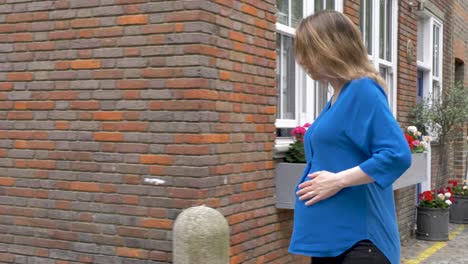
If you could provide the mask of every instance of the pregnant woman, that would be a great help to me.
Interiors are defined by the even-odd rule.
[[[333,11],[321,11],[302,20],[296,31],[296,57],[298,62],[313,79],[331,84],[335,93],[305,135],[305,147],[307,166],[297,188],[297,197],[294,214],[294,227],[289,249],[292,253],[310,256],[313,264],[373,264],[400,264],[400,244],[395,209],[392,183],[408,169],[411,163],[411,154],[401,129],[390,111],[385,91],[386,84],[370,62],[358,28],[343,14]]]

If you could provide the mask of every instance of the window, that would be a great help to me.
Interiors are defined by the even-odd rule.
[[[396,112],[396,90],[393,88],[396,87],[396,77],[394,73],[396,68],[396,50],[397,10],[397,0],[361,0],[360,5],[360,30],[369,55],[370,60],[379,71],[382,77],[386,82],[388,88],[387,95],[390,107],[395,115]]]
[[[331,95],[328,86],[310,79],[296,62],[294,55],[294,43],[295,29],[299,21],[304,17],[315,12],[325,9],[334,9],[342,12],[343,0],[277,0],[276,5],[277,9],[276,38],[277,63],[276,68],[277,92],[277,114],[276,118],[277,136],[277,147],[280,151],[285,150],[291,141],[290,131],[295,127],[303,124],[307,122],[311,123],[318,115],[327,102]]]
[[[442,51],[443,31],[442,23],[429,12],[420,13],[418,20],[417,51],[418,79],[418,89],[417,100],[422,100],[422,98],[429,98],[436,99],[440,97],[442,90],[441,86],[442,78]]]

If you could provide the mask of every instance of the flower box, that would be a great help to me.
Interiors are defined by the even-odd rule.
[[[304,163],[289,163],[281,162],[276,164],[276,168],[275,183],[276,188],[275,197],[276,207],[282,209],[293,209],[296,197],[295,193],[295,189],[304,171],[306,164]]]
[[[427,180],[427,175],[428,171],[427,164],[429,155],[426,151],[425,153],[412,153],[412,163],[409,169],[400,177],[393,183],[393,189],[396,190],[423,182]]]
[[[293,209],[295,201],[295,188],[302,175],[306,165],[305,163],[290,163],[280,162],[276,164],[275,187],[276,187],[275,198],[276,207],[282,209]],[[393,185],[394,190],[416,184],[427,180],[427,165],[428,153],[417,153],[412,155],[412,165]]]

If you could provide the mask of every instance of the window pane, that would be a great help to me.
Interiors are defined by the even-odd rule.
[[[314,12],[316,12],[320,11],[324,9],[323,0],[316,0],[315,3],[315,7]]]
[[[440,95],[440,87],[439,82],[435,81],[433,81],[432,94],[434,102],[435,101],[439,99]]]
[[[367,49],[369,54],[372,54],[372,0],[361,0],[360,11],[360,27],[363,38],[364,43]]]
[[[326,0],[327,4],[326,2],[326,9],[335,9],[335,0]]]
[[[303,0],[293,0],[291,3],[292,14],[291,19],[291,27],[296,27],[298,22],[302,19],[303,15]]]
[[[291,133],[293,129],[294,128],[277,128],[276,131],[276,136],[279,137],[291,137]]]
[[[289,5],[288,0],[277,0],[276,4],[277,8],[277,18],[278,23],[280,23],[289,26]]]
[[[380,14],[379,18],[380,22],[379,37],[380,46],[379,57],[384,60],[391,61],[391,31],[392,11],[391,6],[392,0],[380,0]]]
[[[285,36],[283,36],[284,54],[285,58],[284,59],[286,72],[284,80],[285,82],[285,89],[283,90],[283,94],[284,98],[283,103],[284,114],[283,119],[295,119],[295,64],[294,47],[293,38]]]
[[[295,119],[296,116],[295,111],[295,66],[294,51],[293,38],[281,34],[277,34],[277,70],[276,68],[277,78],[277,118],[282,119]]]
[[[422,70],[418,70],[417,75],[417,92],[416,101],[417,103],[421,102],[423,98],[424,84],[424,73]]]
[[[418,19],[418,23],[417,34],[418,32],[417,41],[417,60],[424,62],[424,50],[425,38],[424,23],[424,19]]]
[[[328,99],[328,84],[326,84],[322,82],[315,81],[315,90],[314,88],[315,96],[315,105],[314,118],[317,118],[327,103]]]
[[[276,117],[280,119],[282,115],[281,101],[281,97],[282,85],[281,87],[282,81],[281,83],[282,77],[281,79],[282,74],[281,65],[282,65],[281,46],[281,42],[282,38],[280,34],[276,33],[276,52],[277,56],[276,65],[276,80],[277,92],[276,96],[277,104],[276,102],[277,110]]]
[[[393,99],[394,101],[393,94],[393,85],[392,81],[393,79],[393,75],[391,72],[390,68],[380,65],[379,68],[379,72],[381,76],[384,80],[387,86],[387,92],[386,92],[389,104],[390,109],[393,110]]]
[[[440,46],[439,39],[440,29],[438,26],[434,25],[433,28],[433,38],[434,36],[433,43],[433,75],[437,77],[439,76],[439,65],[440,55],[439,53],[440,49],[439,44]]]

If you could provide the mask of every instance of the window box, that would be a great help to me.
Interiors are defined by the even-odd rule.
[[[280,209],[293,209],[296,197],[295,193],[295,189],[304,171],[306,164],[300,163],[292,163],[278,162],[276,166],[275,184],[276,188],[275,195],[275,199],[276,207]],[[429,156],[427,152],[425,153],[420,153],[412,154],[412,162],[411,166],[393,185],[394,190],[421,183],[427,179],[427,160]]]
[[[276,173],[275,177],[276,195],[275,194],[276,202],[276,207],[282,209],[294,209],[295,197],[296,199],[295,190],[296,186],[300,179],[304,171],[306,164],[304,163],[289,163],[281,162],[276,164]]]
[[[409,169],[399,178],[393,184],[393,189],[396,190],[423,182],[427,180],[427,164],[429,155],[426,151],[425,153],[416,153],[412,154],[412,163]]]

